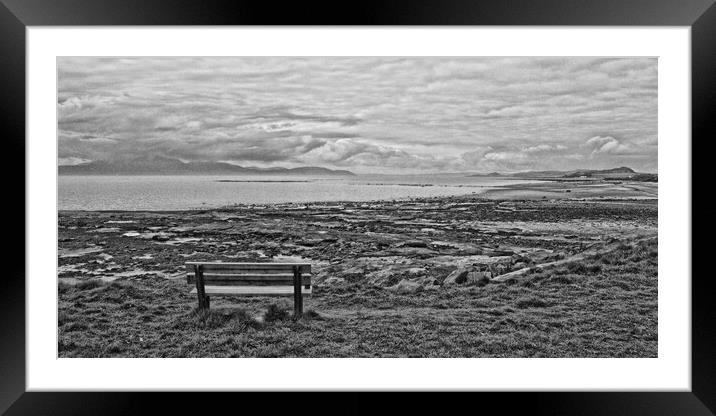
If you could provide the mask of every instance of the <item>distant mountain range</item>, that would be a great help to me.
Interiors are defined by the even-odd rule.
[[[555,170],[543,171],[530,171],[507,174],[503,174],[495,172],[487,174],[478,174],[469,176],[476,177],[480,176],[501,177],[534,178],[553,179],[597,178],[605,179],[628,180],[651,182],[658,182],[658,174],[636,172],[628,167],[619,167],[610,169],[598,170],[583,169],[568,171],[559,171]]]
[[[346,170],[333,170],[325,168],[311,166],[292,168],[267,168],[247,167],[221,162],[185,162],[175,159],[163,157],[151,157],[119,161],[97,161],[75,165],[62,165],[58,167],[59,175],[230,175],[279,175],[345,176],[351,176],[356,174]]]

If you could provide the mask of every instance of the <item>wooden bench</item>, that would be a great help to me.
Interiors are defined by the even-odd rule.
[[[303,296],[312,294],[311,281],[311,265],[304,263],[233,263],[211,262],[186,262],[187,282],[196,286],[190,293],[197,293],[199,309],[210,309],[210,296],[294,296],[294,318],[300,317],[303,312]]]

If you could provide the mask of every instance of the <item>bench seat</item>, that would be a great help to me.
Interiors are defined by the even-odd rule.
[[[294,296],[294,290],[293,286],[211,286],[207,285],[205,288],[205,295],[212,295],[239,296]],[[312,294],[312,286],[308,288],[302,287],[302,295],[304,296]],[[197,294],[197,289],[195,288],[189,293],[194,294]]]
[[[307,263],[273,263],[269,262],[255,263],[213,262],[186,262],[186,269],[187,283],[194,286],[190,293],[197,295],[199,309],[210,309],[210,296],[294,296],[294,319],[300,318],[303,312],[303,297],[312,294],[311,275],[311,265]]]

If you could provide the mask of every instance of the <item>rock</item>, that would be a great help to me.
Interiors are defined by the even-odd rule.
[[[103,227],[99,228],[97,228],[94,230],[88,232],[97,233],[111,233],[120,232],[120,229],[116,227]]]
[[[429,248],[435,250],[458,249],[455,245],[448,242],[437,241],[433,241],[429,243]]]
[[[192,228],[188,226],[181,226],[183,227],[177,226],[172,226],[170,229],[169,227],[167,231],[171,232],[182,233],[190,231]]]
[[[522,254],[517,254],[517,253],[511,256],[513,262],[525,261],[529,260],[527,259],[529,258]]]
[[[422,248],[426,248],[428,247],[428,243],[424,241],[418,240],[409,240],[405,242],[401,245],[408,247]]]
[[[532,257],[533,262],[539,263],[543,263],[548,262],[560,260],[565,256],[559,253],[545,252],[538,252],[540,253],[535,253]]]
[[[299,245],[309,247],[313,247],[319,244],[323,241],[325,241],[321,238],[311,238],[307,239],[304,239],[296,243]]]
[[[509,272],[511,269],[511,264],[507,263],[497,263],[490,265],[490,270],[491,274],[496,276],[499,275]]]
[[[424,275],[426,273],[426,269],[421,267],[413,267],[415,268],[410,268],[406,270],[405,271],[406,274],[411,277],[416,277]]]
[[[448,275],[444,280],[443,285],[461,284],[465,282],[467,278],[469,271],[464,268],[458,268]]]
[[[73,249],[75,250],[68,249],[64,249],[60,248],[58,251],[58,257],[61,258],[76,257],[80,257],[86,255],[103,251],[103,249],[99,247],[85,247],[87,248]]]
[[[477,247],[467,247],[459,249],[457,255],[466,256],[477,255],[481,255],[483,254],[483,250],[481,248]]]
[[[427,248],[411,247],[398,247],[390,250],[390,254],[399,256],[408,257],[427,258],[433,256],[439,253],[434,251]]]
[[[483,286],[490,282],[491,274],[488,270],[488,272],[469,272],[467,276],[467,283],[472,285]]]
[[[439,281],[435,279],[429,278],[427,278],[422,281],[423,290],[436,290],[440,288],[441,286]]]
[[[406,279],[404,279],[395,285],[387,288],[389,290],[396,291],[402,293],[414,293],[420,290],[422,290],[422,286],[419,282],[413,281]]]
[[[484,254],[486,254],[491,257],[507,256],[511,256],[515,254],[516,254],[513,250],[505,249],[495,249],[493,250],[488,251]]]
[[[170,235],[163,233],[157,233],[151,237],[152,240],[159,241],[166,241],[170,240]]]
[[[202,224],[194,226],[188,227],[188,231],[194,232],[196,233],[216,231],[226,230],[227,229],[232,228],[232,224],[218,223],[205,223],[207,224]]]

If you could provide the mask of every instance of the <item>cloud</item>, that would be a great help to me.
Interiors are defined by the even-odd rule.
[[[290,125],[292,121],[308,121],[315,122],[319,124],[325,123],[325,124],[341,126],[353,126],[360,123],[361,119],[357,117],[347,116],[329,116],[313,114],[297,114],[285,107],[277,107],[273,108],[263,109],[252,115],[246,118],[249,119],[256,119],[268,121],[279,121],[284,122]]]
[[[302,156],[298,159],[307,163],[327,163],[337,166],[357,166],[377,168],[411,168],[416,169],[420,168],[432,170],[443,168],[450,159],[427,154],[419,154],[411,153],[393,146],[379,145],[350,138],[343,138],[327,142]]]
[[[585,151],[580,146],[572,147],[559,143],[544,143],[537,145],[497,145],[485,147],[464,153],[461,157],[464,162],[464,168],[468,170],[489,171],[521,171],[535,169],[535,160],[540,160],[544,166],[554,169],[564,169],[563,166],[582,161],[586,159],[585,153],[573,153],[577,151]]]
[[[635,168],[655,166],[657,141],[657,60],[653,58],[523,57],[209,57],[59,57],[58,62],[58,143],[60,157],[92,160],[154,155],[193,160],[216,160],[271,166],[292,166],[311,163],[366,172],[424,172],[445,169],[528,169],[608,167],[633,163]]]
[[[546,144],[541,144],[539,145],[531,146],[524,149],[523,148],[523,152],[529,154],[533,154],[547,152],[551,152],[564,150],[568,147],[561,144],[552,145]]]
[[[634,150],[632,146],[621,142],[615,138],[610,136],[596,136],[586,140],[586,145],[592,147],[592,154],[598,154],[598,153],[619,155],[622,154],[631,154]]]

